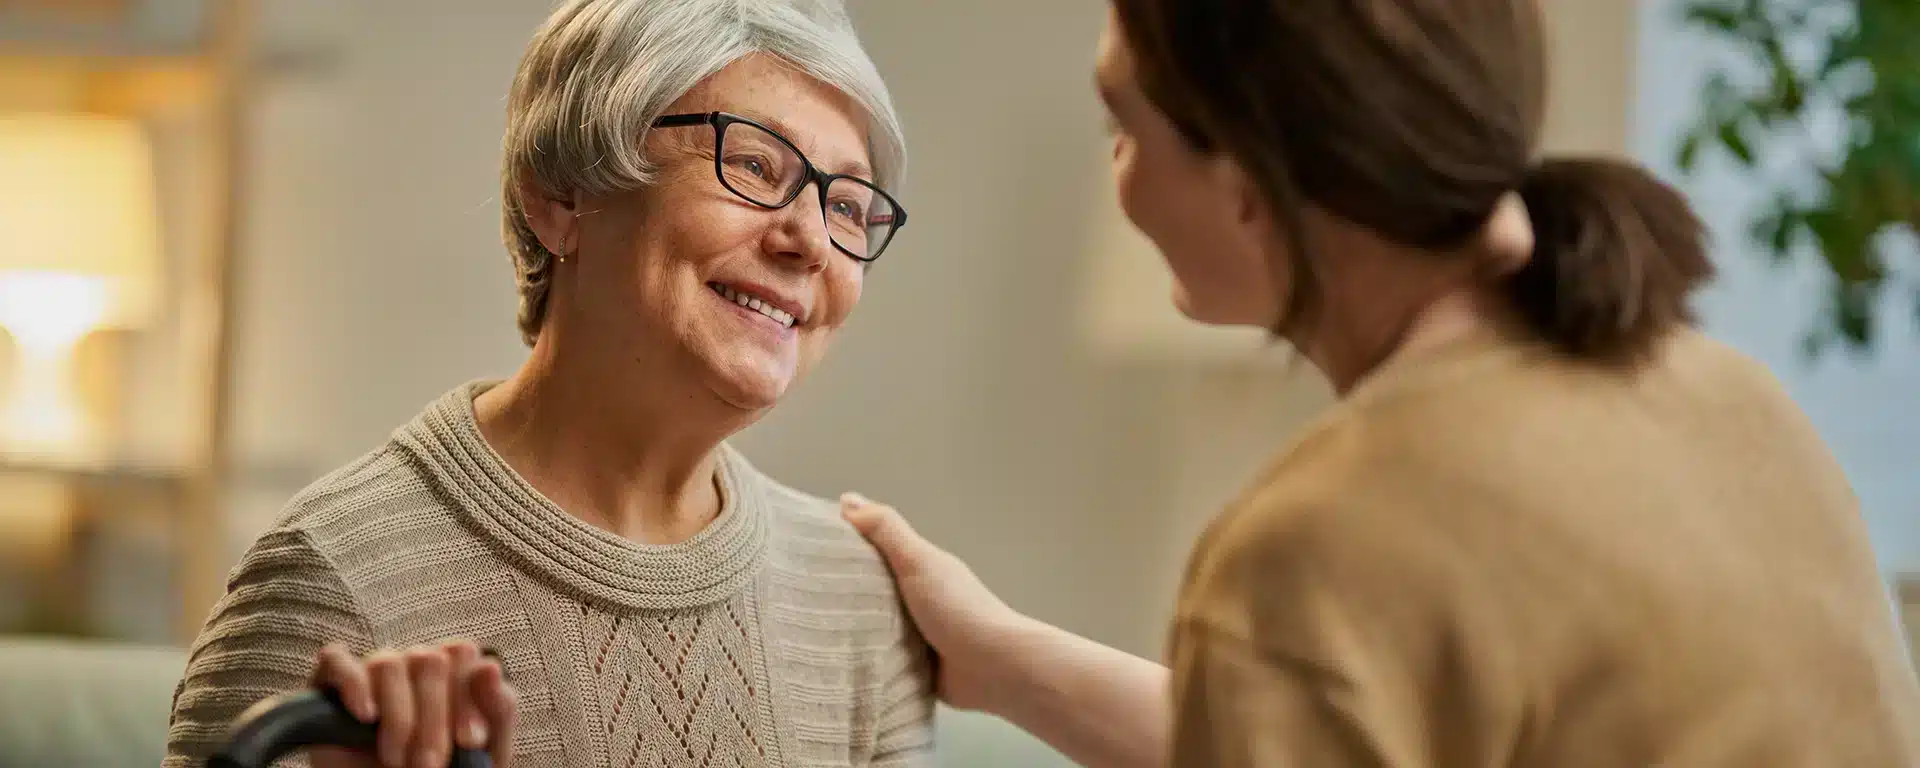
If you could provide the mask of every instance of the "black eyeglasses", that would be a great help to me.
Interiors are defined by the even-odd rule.
[[[715,173],[724,187],[741,198],[766,209],[780,209],[792,203],[810,183],[817,188],[829,239],[838,250],[859,261],[875,262],[906,221],[906,212],[895,199],[868,181],[854,176],[822,173],[784,136],[747,118],[723,112],[661,116],[653,125],[658,128],[711,125],[715,132]]]

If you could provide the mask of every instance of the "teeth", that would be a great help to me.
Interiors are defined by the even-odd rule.
[[[795,322],[794,316],[758,298],[738,292],[727,286],[710,282],[709,287],[724,298],[746,308],[753,310],[778,322],[784,327],[791,328]]]

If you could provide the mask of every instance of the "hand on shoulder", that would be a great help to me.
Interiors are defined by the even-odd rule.
[[[910,615],[938,659],[938,683],[941,700],[959,709],[986,709],[994,688],[991,653],[1012,643],[1028,620],[995,595],[962,560],[921,537],[897,510],[849,492],[840,499],[843,516],[878,549],[891,570]]]

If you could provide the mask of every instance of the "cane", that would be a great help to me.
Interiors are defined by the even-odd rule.
[[[294,752],[314,747],[337,747],[371,752],[376,745],[377,725],[362,722],[355,718],[333,690],[307,690],[284,694],[263,700],[243,713],[232,726],[226,743],[208,759],[208,768],[270,768],[276,760]],[[457,749],[450,760],[450,768],[492,768],[489,754],[480,750]]]

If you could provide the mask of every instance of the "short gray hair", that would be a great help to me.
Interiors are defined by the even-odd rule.
[[[531,347],[545,322],[554,256],[539,241],[526,219],[523,183],[549,194],[608,194],[642,188],[652,182],[654,167],[642,153],[646,132],[674,101],[729,64],[755,53],[771,55],[849,96],[870,118],[869,150],[878,185],[893,190],[905,174],[904,134],[884,83],[860,43],[840,0],[565,0],[537,32],[523,56],[509,98],[502,176],[503,236],[514,265],[520,301],[518,324],[524,341]]]

